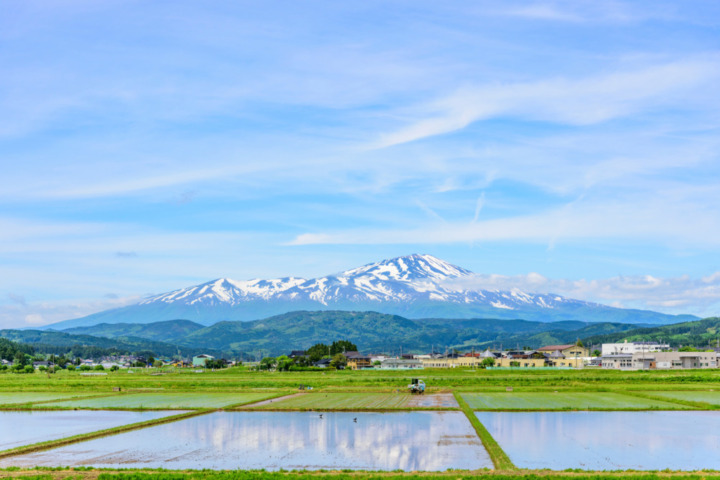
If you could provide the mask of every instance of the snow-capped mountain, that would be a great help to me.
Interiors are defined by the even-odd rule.
[[[448,287],[450,283],[473,275],[473,273],[432,256],[414,254],[366,265],[337,274],[313,279],[290,277],[268,280],[237,281],[224,278],[148,298],[137,304],[55,324],[53,328],[65,328],[103,323],[143,323],[182,318],[209,325],[221,320],[253,320],[297,310],[368,310],[414,318],[505,318],[550,321],[560,320],[611,321],[630,323],[667,323],[679,321],[678,317],[645,311],[619,309],[553,295],[524,293],[518,290],[508,291],[466,290]]]

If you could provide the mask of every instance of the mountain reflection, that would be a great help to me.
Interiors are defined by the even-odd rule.
[[[52,456],[28,455],[16,458],[12,465],[34,464],[41,465],[92,465],[102,467],[121,466],[125,468],[137,467],[239,469],[326,469],[429,470],[492,468],[492,463],[468,421],[461,412],[399,412],[395,413],[325,412],[321,418],[317,412],[218,412],[176,422],[63,447],[52,451]]]
[[[477,412],[477,416],[514,462],[520,468],[549,468],[553,469],[580,468],[597,470],[618,469],[658,470],[667,468],[681,470],[720,469],[720,441],[717,433],[720,429],[720,412],[675,411],[629,412]],[[523,441],[530,435],[541,438],[544,442],[531,442]]]

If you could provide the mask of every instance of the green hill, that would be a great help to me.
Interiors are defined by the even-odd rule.
[[[152,323],[148,324],[136,324],[122,323],[112,324],[104,323],[92,326],[84,327],[75,327],[61,331],[70,334],[89,335],[100,337],[112,338],[127,337],[136,337],[166,343],[174,343],[193,332],[204,328],[203,325],[187,320],[178,319]]]
[[[635,341],[654,341],[668,343],[671,347],[685,346],[689,345],[698,347],[709,346],[715,346],[720,340],[720,317],[712,317],[701,320],[650,328],[636,328],[620,333],[614,332],[601,335],[590,336],[582,340],[587,344],[614,343],[626,340],[630,342]]]
[[[488,319],[460,320],[440,319],[410,320],[400,316],[369,312],[325,311],[302,311],[289,313],[251,322],[220,322],[192,333],[179,342],[183,345],[202,345],[210,348],[237,353],[264,351],[272,354],[285,353],[293,349],[305,349],[317,343],[345,339],[355,343],[365,352],[428,352],[432,349],[439,351],[452,348],[468,350],[475,348],[528,346],[534,348],[547,344],[572,342],[589,334],[630,330],[636,326],[624,324],[569,322],[546,323],[521,320],[506,320]]]
[[[179,348],[182,355],[190,355],[205,352],[204,348],[186,347],[180,347],[172,344],[128,336],[113,338],[98,337],[89,335],[76,335],[63,332],[32,330],[0,330],[0,337],[6,338],[12,341],[33,346],[37,353],[45,353],[62,354],[70,352],[83,352],[83,356],[95,351],[97,355],[107,355],[112,353],[123,354],[131,354],[141,352],[150,352],[160,356],[171,356],[177,354]],[[215,354],[221,354],[215,350]]]

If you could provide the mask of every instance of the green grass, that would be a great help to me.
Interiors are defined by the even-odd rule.
[[[168,391],[214,391],[276,389],[297,389],[300,384],[309,385],[317,390],[336,391],[390,392],[399,389],[404,390],[412,377],[422,377],[428,386],[428,392],[439,389],[449,389],[473,392],[495,389],[504,390],[504,386],[513,386],[515,390],[558,389],[571,389],[583,391],[606,390],[655,390],[660,391],[694,389],[720,389],[720,369],[673,371],[641,371],[633,372],[596,369],[565,370],[537,369],[530,371],[477,370],[463,369],[428,369],[421,372],[391,371],[264,372],[255,372],[240,368],[231,368],[213,372],[194,373],[193,369],[161,370],[167,375],[152,375],[157,369],[136,369],[132,375],[125,371],[111,372],[102,377],[81,377],[78,372],[63,371],[52,375],[0,373],[0,391],[28,391],[112,393],[112,387],[121,387],[123,391],[146,388],[162,389]]]
[[[70,399],[76,397],[81,397],[95,394],[87,392],[73,393],[69,392],[65,393],[37,392],[0,392],[0,405],[13,405],[52,401],[57,400]]]
[[[273,393],[230,393],[206,392],[202,393],[172,392],[170,393],[153,393],[121,394],[97,398],[79,399],[48,404],[54,407],[88,408],[99,409],[108,408],[123,409],[180,409],[219,408],[263,400],[272,397]]]
[[[281,400],[251,408],[256,409],[277,409],[300,410],[367,410],[402,409],[411,407],[410,403],[413,399],[411,395],[406,393],[329,393],[315,392]]]
[[[642,398],[610,392],[574,392],[499,392],[477,393],[463,393],[462,397],[474,410],[559,410],[576,409],[580,410],[593,409],[609,410],[682,409],[691,409],[692,407],[675,403],[652,399]]]
[[[704,403],[716,406],[720,406],[720,391],[671,391],[667,392],[657,391],[652,393],[653,396],[676,400]]]
[[[514,470],[517,468],[512,462],[508,456],[477,417],[472,409],[461,394],[455,393],[455,397],[461,409],[475,430],[484,447],[491,459],[496,470]]]

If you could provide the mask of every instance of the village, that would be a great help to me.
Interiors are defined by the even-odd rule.
[[[407,370],[461,368],[494,369],[527,369],[544,368],[567,369],[594,368],[626,370],[712,369],[720,366],[720,348],[701,350],[690,348],[673,349],[669,345],[656,342],[627,342],[601,344],[600,349],[587,349],[579,340],[576,344],[548,345],[535,349],[487,350],[481,351],[416,354],[410,353],[396,355],[361,353],[354,349],[312,360],[305,350],[293,350],[289,354],[276,357],[269,356],[253,362],[217,358],[208,354],[201,354],[185,359],[168,359],[131,355],[106,356],[96,359],[75,358],[71,360],[54,356],[36,356],[23,362],[3,359],[0,369],[27,373],[59,368],[83,371],[96,371],[141,368],[205,368],[216,369],[240,365],[259,370],[313,370],[317,369],[378,370]]]

